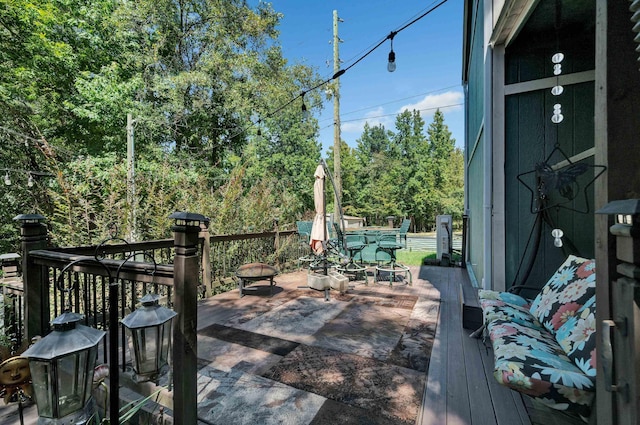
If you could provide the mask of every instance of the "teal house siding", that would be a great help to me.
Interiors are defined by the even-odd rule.
[[[483,105],[485,93],[484,84],[484,54],[484,31],[482,17],[483,1],[473,2],[467,13],[476,18],[470,25],[469,34],[472,38],[467,66],[467,72],[469,79],[467,86],[467,118],[466,123],[468,138],[465,153],[467,172],[466,191],[469,219],[468,236],[469,250],[468,267],[472,268],[473,275],[480,284],[484,275],[483,266],[484,257],[483,246],[485,235],[483,227],[483,181],[485,173],[483,131],[484,114]]]
[[[466,87],[467,104],[465,152],[466,156],[466,205],[469,218],[467,262],[479,286],[488,275],[487,288],[507,288],[520,283],[540,288],[570,253],[593,258],[595,254],[594,221],[594,176],[603,169],[594,165],[595,63],[595,2],[563,2],[557,26],[556,0],[542,0],[535,2],[516,1],[499,4],[468,0],[465,4],[465,34],[463,81]],[[540,204],[535,169],[544,163],[553,168],[556,177],[563,178],[574,163],[586,164],[573,182],[545,190],[544,204]],[[552,55],[558,52],[563,53],[562,72],[555,76]],[[564,232],[563,247],[556,247],[551,232],[556,227]],[[551,121],[556,103],[560,105],[564,120],[557,125]],[[556,97],[550,92],[554,85],[562,85],[565,91]],[[491,182],[490,189],[485,183],[488,177]],[[487,78],[486,72],[492,72],[492,78]]]

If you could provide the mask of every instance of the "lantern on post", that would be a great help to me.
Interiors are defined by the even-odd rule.
[[[51,323],[53,330],[50,334],[41,339],[23,353],[29,360],[33,388],[39,416],[39,424],[84,424],[92,416],[95,406],[91,393],[94,370],[96,364],[98,345],[106,332],[78,324],[85,316],[67,311],[53,320]]]
[[[159,305],[159,296],[155,294],[147,294],[141,300],[142,306],[131,313],[121,320],[128,336],[134,371],[142,380],[151,379],[159,373],[163,366],[168,365],[168,355],[171,344],[172,330],[172,319],[177,315],[174,311]]]

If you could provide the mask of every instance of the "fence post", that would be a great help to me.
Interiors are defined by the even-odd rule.
[[[196,334],[197,324],[197,292],[199,269],[198,245],[199,239],[200,223],[209,222],[203,215],[184,212],[176,212],[169,217],[176,221],[173,227],[175,252],[174,263],[174,309],[177,314],[174,324],[173,333],[173,372],[174,424],[197,424],[197,338]]]
[[[48,279],[44,279],[42,266],[35,265],[29,255],[31,251],[47,248],[47,226],[41,222],[45,217],[39,214],[20,214],[13,219],[20,223],[22,265],[22,274],[24,293],[25,327],[26,341],[30,341],[34,336],[43,336],[48,332],[50,317],[49,294],[49,286]]]
[[[201,228],[199,237],[203,238],[201,253],[202,284],[205,289],[205,297],[209,297],[213,296],[213,289],[211,277],[211,250],[210,235],[208,227],[209,221],[206,220]]]
[[[275,265],[279,268],[280,268],[280,264],[279,260],[280,256],[279,254],[280,244],[280,236],[279,223],[279,219],[275,218],[273,221],[275,234],[274,241],[275,262]]]

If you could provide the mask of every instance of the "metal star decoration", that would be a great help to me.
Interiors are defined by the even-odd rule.
[[[573,162],[557,145],[545,160],[536,164],[533,170],[517,175],[518,179],[532,195],[530,207],[530,211],[534,214],[550,208],[561,208],[580,213],[588,213],[590,210],[587,190],[593,183],[607,168],[603,165],[591,165],[581,161]],[[573,201],[582,195],[584,196],[583,209],[577,207]],[[583,180],[589,176],[580,177],[587,173],[592,168],[593,176],[588,182]],[[554,158],[559,160],[551,162]]]

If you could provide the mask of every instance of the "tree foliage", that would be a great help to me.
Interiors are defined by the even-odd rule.
[[[111,222],[117,224],[122,235],[138,239],[169,237],[169,214],[180,209],[210,216],[212,232],[221,233],[268,230],[277,219],[284,229],[313,210],[313,173],[321,157],[317,119],[304,117],[295,96],[320,82],[317,71],[301,64],[290,63],[282,56],[277,29],[281,16],[265,1],[251,8],[245,0],[99,0],[91,2],[76,0],[0,0],[0,143],[0,167],[13,184],[2,186],[4,201],[0,206],[1,250],[17,249],[18,238],[13,217],[22,213],[40,213],[48,219],[54,244],[65,245],[97,243],[104,238]],[[437,214],[450,213],[459,218],[462,208],[462,158],[439,110],[424,135],[424,121],[417,111],[405,111],[396,118],[395,131],[367,124],[355,148],[341,143],[343,206],[348,214],[365,216],[371,224],[380,223],[389,215],[413,217],[419,228],[427,228]],[[127,114],[132,114],[135,146],[135,196],[132,203],[126,196],[132,187],[127,182]],[[305,103],[312,113],[323,106],[319,92],[306,92]]]
[[[381,125],[371,127],[365,123],[363,134],[358,140],[354,151],[342,150],[341,157],[347,160],[342,167],[344,204],[348,205],[346,213],[367,217],[369,224],[386,224],[386,216],[411,217],[418,230],[429,230],[433,225],[438,214],[451,214],[456,221],[462,219],[463,203],[463,158],[461,150],[456,148],[441,111],[436,111],[433,121],[424,135],[424,121],[418,111],[405,110],[396,117],[395,132],[386,129]],[[354,181],[349,180],[344,184],[345,176],[356,176]]]

